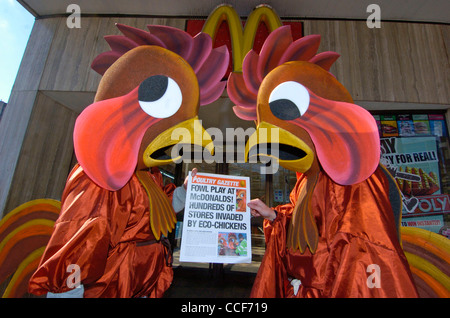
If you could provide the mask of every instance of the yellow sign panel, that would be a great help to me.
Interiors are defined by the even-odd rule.
[[[245,56],[253,47],[254,41],[258,27],[261,22],[265,23],[270,32],[283,25],[279,17],[271,7],[266,5],[261,5],[257,7],[252,11],[247,20],[243,29],[241,20],[237,13],[233,7],[225,4],[218,7],[210,14],[203,28],[202,32],[209,34],[213,40],[214,39],[218,29],[223,21],[227,21],[230,30],[233,58],[233,71],[238,72],[242,72],[242,63]]]

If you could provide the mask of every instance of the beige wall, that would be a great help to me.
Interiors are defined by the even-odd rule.
[[[25,137],[30,118],[37,95],[37,91],[56,27],[56,22],[52,19],[50,20],[41,20],[35,23],[33,28],[9,100],[1,121],[0,122],[0,135],[2,139],[0,143],[0,211],[3,211],[10,189],[11,183],[15,182],[13,179],[18,159],[21,154],[22,144]],[[16,203],[22,203],[21,200]]]
[[[117,22],[144,29],[147,24],[163,24],[185,29],[185,19],[127,18],[109,18],[82,17],[80,29],[67,29],[65,18],[53,18],[37,20],[34,27],[7,107],[0,125],[0,135],[3,139],[0,145],[0,211],[8,212],[18,205],[32,199],[48,197],[60,199],[66,177],[73,163],[72,129],[77,114],[91,102],[100,79],[99,75],[90,69],[90,65],[95,56],[110,49],[102,36],[120,33],[113,24]],[[334,50],[342,55],[331,70],[349,90],[356,102],[383,102],[408,108],[409,103],[424,109],[431,108],[448,109],[450,103],[449,26],[432,24],[392,23],[382,22],[381,29],[369,29],[364,21],[344,21],[308,20],[304,22],[304,34],[322,34],[322,40],[319,51]]]
[[[351,93],[355,101],[371,101],[440,104],[450,104],[450,83],[449,46],[450,26],[427,24],[382,22],[380,29],[369,29],[364,21],[306,21],[304,24],[305,34],[322,34],[321,51],[331,50],[342,54],[333,70],[337,77]]]

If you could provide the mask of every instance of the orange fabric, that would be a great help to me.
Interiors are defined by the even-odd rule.
[[[79,265],[81,272],[81,282],[84,286],[86,297],[161,297],[172,281],[173,275],[172,267],[166,265],[167,250],[161,243],[147,244],[144,243],[155,239],[150,229],[149,216],[149,200],[147,194],[135,175],[123,188],[114,192],[98,187],[84,172],[78,164],[70,175],[63,194],[61,214],[55,225],[54,231],[37,270],[30,279],[29,292],[40,296],[48,292],[59,293],[68,291],[67,280],[72,273],[67,271],[69,265],[74,264]],[[165,188],[167,194],[171,197],[175,187],[172,185]],[[161,174],[155,174],[155,181],[160,185],[162,181]]]
[[[264,228],[267,243],[266,252],[252,290],[251,297],[416,297],[418,296],[406,258],[398,241],[394,218],[388,195],[388,181],[379,167],[368,180],[352,186],[342,186],[335,183],[325,174],[321,173],[313,195],[312,206],[314,216],[319,232],[319,241],[316,253],[312,255],[308,249],[304,254],[286,249],[286,236],[290,219],[297,196],[300,190],[299,185],[305,176],[301,175],[291,194],[291,203],[276,208],[278,215],[274,222],[265,221]],[[371,272],[366,271],[371,264],[379,265],[379,276],[380,288],[369,287],[368,280],[372,283]],[[301,280],[301,285],[296,296],[289,281],[290,277]]]

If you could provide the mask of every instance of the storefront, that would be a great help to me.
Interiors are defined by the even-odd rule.
[[[449,136],[444,113],[427,111],[417,112],[393,112],[383,111],[374,115],[379,126],[381,146],[382,150],[381,162],[392,172],[402,193],[403,206],[402,225],[421,228],[448,236],[449,216],[450,209],[449,200],[450,187],[449,172],[450,165],[449,148]]]
[[[381,151],[380,163],[387,167],[396,180],[402,196],[402,226],[422,228],[448,237],[450,222],[450,152],[449,135],[444,113],[439,111],[371,111],[379,127]],[[171,167],[167,166],[162,168],[171,171],[167,181],[183,180],[185,175],[195,167],[200,171],[210,173],[220,173],[241,176],[249,176],[251,181],[251,198],[259,198],[270,206],[274,206],[289,203],[289,195],[296,182],[296,176],[295,172],[279,167],[277,174],[260,174],[261,163],[255,164],[239,162],[222,163],[186,163]],[[253,232],[257,237],[262,234],[262,221],[255,219],[253,223]],[[175,237],[180,238],[178,231]]]

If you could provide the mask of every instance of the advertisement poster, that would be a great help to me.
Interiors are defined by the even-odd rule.
[[[415,134],[414,127],[414,123],[410,114],[401,114],[397,115],[398,119],[397,124],[398,122],[399,136],[414,136]]]
[[[381,115],[381,130],[382,136],[387,137],[395,136],[399,136],[398,125],[396,118],[396,115]]]
[[[250,182],[248,177],[222,175],[202,173],[197,173],[193,178],[190,172],[185,206],[180,253],[180,262],[234,263],[251,263],[251,223],[250,209],[246,206],[250,199]]]
[[[446,137],[448,136],[447,131],[445,124],[445,118],[443,114],[434,114],[432,115],[428,115],[430,128],[432,134],[439,137]]]
[[[445,116],[442,114],[397,114],[395,115],[375,115],[373,116],[376,121],[378,127],[379,133],[381,137],[404,137],[433,135],[439,137],[447,137],[448,135],[445,122]]]
[[[445,194],[441,194],[439,172],[439,166],[436,142],[436,138],[432,136],[422,137],[398,138],[394,137],[388,138],[381,138],[381,162],[391,173],[394,177],[402,193],[403,205],[403,216],[420,216],[436,214],[449,213],[450,211],[449,195]]]

